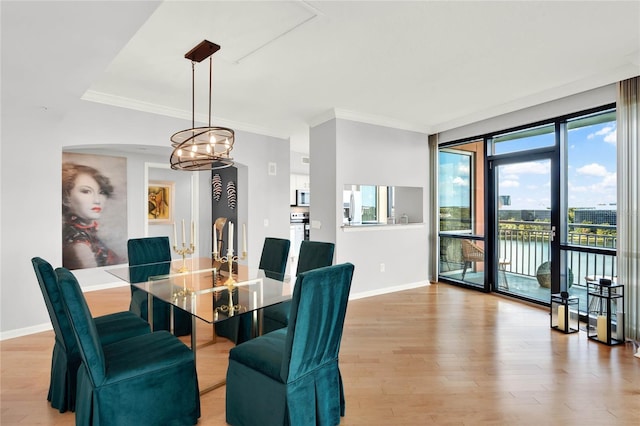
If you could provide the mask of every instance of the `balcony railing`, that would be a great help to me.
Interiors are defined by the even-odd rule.
[[[606,234],[617,227],[608,225],[576,224],[570,224],[567,239],[567,243],[562,245],[562,251],[566,258],[566,263],[571,272],[565,274],[573,280],[569,285],[586,285],[585,277],[616,277],[615,249],[617,242],[616,235]],[[539,223],[510,221],[500,221],[499,226],[499,236],[498,245],[500,258],[508,258],[511,263],[505,267],[508,272],[528,276],[536,276],[539,265],[550,260],[552,232],[548,223],[544,222]]]
[[[562,273],[573,281],[568,285],[586,286],[586,277],[617,277],[615,248],[617,244],[616,235],[609,234],[617,228],[610,225],[570,224],[566,243],[561,245],[569,270]],[[515,221],[500,221],[498,231],[498,258],[509,260],[504,265],[505,273],[536,279],[538,268],[544,263],[550,261],[552,231],[548,222]],[[464,266],[460,253],[461,251],[459,238],[441,236],[441,261],[446,263],[440,270],[447,271],[462,270]]]

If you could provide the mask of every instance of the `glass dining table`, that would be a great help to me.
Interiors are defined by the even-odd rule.
[[[190,314],[192,322],[191,348],[196,358],[196,323],[198,319],[213,325],[218,322],[225,321],[241,314],[252,314],[253,335],[261,335],[261,308],[277,304],[291,299],[294,284],[290,277],[259,270],[251,276],[246,266],[234,264],[234,269],[232,274],[223,266],[209,258],[192,258],[132,266],[111,268],[106,271],[146,293],[148,298],[149,325],[153,326],[153,301],[154,297],[171,305],[171,328],[173,328],[173,313],[176,308]],[[208,389],[218,387],[225,382]]]

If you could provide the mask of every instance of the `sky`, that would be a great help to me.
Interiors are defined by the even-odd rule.
[[[616,121],[571,129],[568,133],[568,207],[615,208],[616,198]],[[498,194],[510,196],[511,205],[501,207],[505,209],[546,209],[550,207],[550,160],[540,160],[501,166],[498,171],[499,181]],[[453,155],[446,152],[440,152],[440,206],[468,206],[470,190],[469,173],[472,162],[463,155]],[[503,142],[502,152],[510,152],[553,145],[553,132],[521,139]],[[502,153],[499,148],[496,153]]]

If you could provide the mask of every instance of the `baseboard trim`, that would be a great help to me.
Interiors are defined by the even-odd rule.
[[[52,326],[50,322],[32,326],[3,332],[0,333],[0,341],[3,341],[9,339],[26,336],[27,335],[34,334],[46,331],[52,330]]]
[[[0,332],[0,342],[5,340],[42,332],[52,330],[53,328],[50,322],[40,324],[36,325],[2,332]],[[96,285],[82,288],[83,293],[108,289],[125,286],[129,286],[129,284],[125,282],[119,281],[120,282],[115,282]]]
[[[387,287],[379,289],[351,294],[349,299],[354,300],[381,295],[428,286],[432,284],[428,281],[421,281],[395,286]],[[50,322],[32,326],[8,331],[4,332],[0,332],[0,341],[42,332],[52,330],[52,326]],[[114,282],[87,287],[82,289],[85,292],[97,291],[102,290],[125,286],[129,286],[129,284],[120,282]]]
[[[374,290],[361,292],[357,293],[352,293],[349,298],[350,300],[354,300],[397,292],[407,290],[423,287],[431,285],[430,281],[418,281],[420,282],[409,283],[396,286],[386,287]]]
[[[123,281],[118,281],[116,282],[106,283],[102,284],[94,285],[82,288],[83,292],[89,292],[102,290],[109,289],[126,286],[129,288],[130,284]]]

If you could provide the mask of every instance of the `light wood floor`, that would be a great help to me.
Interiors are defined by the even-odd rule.
[[[587,339],[585,332],[566,335],[550,329],[548,310],[507,299],[441,284],[434,284],[427,287],[364,299],[350,301],[340,353],[340,363],[346,393],[347,411],[341,425],[640,425],[640,359],[635,357],[632,344],[609,347]],[[44,332],[1,342],[1,425],[73,425],[73,413],[60,414],[46,402],[54,332]],[[198,372],[201,388],[224,378],[230,343],[219,337],[218,343],[198,349]],[[128,287],[86,294],[93,313],[99,315],[128,308]],[[202,425],[224,425],[225,391],[223,387],[202,396]],[[212,336],[211,327],[201,322],[198,327],[200,346]]]

